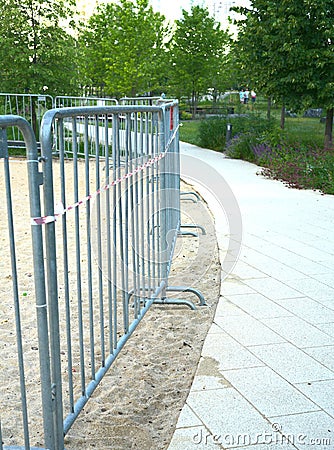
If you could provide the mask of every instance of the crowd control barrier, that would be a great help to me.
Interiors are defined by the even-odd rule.
[[[192,287],[169,286],[168,281],[176,239],[180,231],[180,172],[177,101],[154,106],[141,105],[58,108],[46,111],[41,122],[40,154],[32,128],[25,119],[15,116],[0,116],[1,139],[0,156],[4,166],[6,199],[9,228],[7,254],[11,264],[11,293],[6,295],[12,302],[5,311],[8,302],[1,302],[0,322],[6,321],[11,314],[12,330],[6,322],[2,345],[10,345],[19,360],[16,368],[7,366],[5,347],[0,354],[1,368],[6,367],[10,381],[17,370],[20,402],[12,400],[11,389],[6,384],[8,378],[1,378],[0,416],[0,448],[32,448],[36,446],[54,450],[63,449],[65,436],[109,368],[149,309],[154,304],[182,304],[195,309],[194,303],[188,300],[170,298],[168,293],[186,290],[196,295],[201,306],[205,304],[202,294]],[[28,190],[30,206],[31,258],[18,258],[10,169],[7,130],[16,126],[23,135],[27,151]],[[18,432],[12,418],[21,413],[22,430]],[[18,280],[29,273],[29,296],[24,295],[28,288]],[[24,217],[20,201],[17,209],[18,221]],[[25,191],[20,183],[18,199]],[[56,135],[57,153],[53,150]],[[68,140],[69,122],[71,139]],[[24,306],[25,316],[19,309]],[[66,157],[70,147],[71,157]],[[25,317],[31,317],[26,324]]]

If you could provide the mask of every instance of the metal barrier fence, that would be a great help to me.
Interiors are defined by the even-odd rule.
[[[118,104],[118,100],[113,98],[84,97],[66,96],[58,96],[54,98],[50,95],[5,93],[0,93],[0,115],[17,115],[26,119],[31,126],[36,136],[38,149],[40,147],[39,138],[41,121],[45,112],[53,108],[83,107],[84,106],[109,106]],[[7,131],[8,148],[21,148],[25,146],[24,140],[21,131],[16,127],[11,127]],[[69,129],[66,139],[70,139],[71,133]],[[56,146],[56,141],[54,145]]]
[[[91,107],[95,106],[100,107],[118,105],[118,99],[106,98],[57,96],[55,99],[55,108]],[[105,147],[103,143],[104,136],[102,132],[99,137],[99,141],[102,146],[100,147],[96,147],[95,142],[95,136],[96,126],[101,132],[106,124],[102,123],[105,119],[104,117],[98,117],[93,114],[89,117],[88,124],[88,145],[88,154],[94,156],[97,150],[103,157]],[[64,119],[63,124],[64,128],[63,135],[63,141],[64,151],[66,156],[73,156],[72,146],[73,140],[73,133],[72,129],[73,125],[71,117],[69,117]],[[84,142],[85,138],[84,134],[85,122],[84,116],[76,116],[76,127],[77,151],[79,156],[84,156],[86,150],[84,150],[85,143]],[[58,153],[60,144],[57,138],[57,133],[54,132],[53,152]]]
[[[83,107],[94,106],[99,106],[99,107],[116,105],[118,104],[118,100],[114,98],[87,97],[63,96],[56,96],[54,100],[54,107],[57,108]]]
[[[34,274],[38,340],[34,345],[26,336],[22,345],[20,334],[20,303],[15,264],[15,228],[9,229],[16,325],[21,385],[23,420],[23,432],[14,434],[12,426],[1,418],[3,424],[1,440],[15,446],[44,445],[48,450],[64,449],[64,437],[103,377],[152,304],[157,303],[180,303],[194,308],[193,302],[168,298],[166,293],[186,290],[196,294],[202,306],[205,302],[200,292],[193,288],[168,286],[168,278],[176,240],[180,228],[180,177],[178,131],[178,104],[174,102],[156,106],[120,106],[53,109],[45,113],[41,126],[41,158],[37,153],[37,146],[32,130],[23,118],[0,117],[2,135],[0,156],[4,161],[6,179],[10,180],[6,128],[18,125],[26,140],[32,232],[33,268],[27,271]],[[39,398],[35,391],[30,395],[25,382],[24,366],[36,369],[36,361],[30,359],[34,354],[26,356],[24,345],[39,349],[41,398],[39,406],[33,405],[42,422],[34,421],[34,430],[30,431],[25,396]],[[66,158],[66,124],[71,120],[71,159]],[[43,183],[43,214],[40,205],[40,187]],[[13,203],[8,199],[8,218],[12,215]],[[58,141],[57,157],[53,150],[55,133]],[[95,147],[94,158],[88,153],[92,141]],[[6,412],[9,405],[5,397],[1,410]],[[78,143],[77,134],[83,135],[83,148]],[[25,333],[30,334],[35,325],[31,323]],[[94,116],[94,136],[90,133]],[[9,180],[4,191],[10,193]],[[17,403],[10,407],[18,410]],[[24,362],[24,354],[29,362]],[[40,382],[30,382],[35,386]]]
[[[151,97],[144,96],[142,97],[123,97],[119,99],[119,103],[122,105],[142,105],[151,106],[159,104],[163,99],[159,96]]]
[[[54,98],[48,95],[26,94],[0,93],[0,115],[17,115],[26,119],[31,126],[36,136],[39,135],[41,119],[46,111],[54,107]],[[21,132],[18,127],[12,126],[7,131],[8,146],[11,148],[21,148],[25,146],[24,140]]]

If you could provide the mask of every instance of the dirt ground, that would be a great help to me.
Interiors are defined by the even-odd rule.
[[[192,293],[170,293],[171,298],[188,299],[196,304],[196,311],[181,305],[156,305],[152,306],[102,381],[66,436],[65,445],[67,450],[90,449],[128,450],[132,449],[149,450],[166,449],[171,439],[180,412],[187,397],[199,360],[204,340],[212,322],[220,291],[220,268],[213,219],[203,199],[197,200],[191,186],[182,183],[182,191],[186,194],[181,197],[182,224],[198,224],[205,228],[205,235],[200,228],[180,228],[185,232],[197,233],[196,237],[187,233],[178,237],[169,280],[169,286],[192,287],[199,290],[204,296],[207,306],[200,306],[198,297]],[[33,289],[32,268],[30,264],[31,254],[29,218],[22,213],[28,200],[25,163],[17,161],[11,182],[16,189],[17,216],[21,219],[15,221],[15,230],[18,235],[18,268],[23,280],[20,286],[22,323],[23,329],[27,329],[27,335],[24,339],[25,356],[28,361],[27,378],[28,389],[38,389],[37,334],[34,325],[35,309],[30,302],[30,293]],[[13,306],[7,304],[10,299],[7,294],[11,288],[11,276],[10,261],[2,255],[0,259],[0,338],[1,346],[0,369],[0,386],[3,394],[0,398],[0,404],[17,387],[11,377],[11,365],[15,366],[16,356],[11,353],[15,342],[15,335],[10,327],[9,310],[12,316]],[[5,445],[16,445],[15,415],[19,408],[19,400],[10,401],[12,411],[1,408],[1,420],[3,436],[9,438]],[[0,219],[0,243],[3,248],[7,243],[7,222]],[[37,423],[41,413],[40,407],[32,405],[31,423]],[[1,200],[0,217],[5,217],[5,201]],[[38,433],[32,439],[31,445],[40,445]]]

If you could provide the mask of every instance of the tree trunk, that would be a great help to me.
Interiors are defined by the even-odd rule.
[[[36,106],[36,98],[32,96],[31,99],[31,121],[33,130],[35,134],[35,136],[38,136],[39,134],[39,130],[37,129],[38,125],[37,123]]]
[[[281,129],[284,129],[285,125],[285,104],[283,103],[281,111],[281,118],[280,125]]]
[[[192,96],[192,118],[195,119],[197,114],[197,109],[196,94],[194,90],[193,89]]]
[[[332,134],[333,128],[333,108],[331,108],[326,111],[326,115],[325,134],[325,148],[328,149],[333,148]]]
[[[268,97],[267,106],[267,119],[270,120],[271,116],[271,97]]]

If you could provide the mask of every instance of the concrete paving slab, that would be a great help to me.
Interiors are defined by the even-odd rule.
[[[237,306],[226,297],[225,296],[221,296],[218,304],[216,309],[215,316],[218,317],[235,316],[239,316],[245,314],[245,313],[242,309]],[[219,328],[219,329],[221,333],[221,328]]]
[[[334,298],[334,288],[331,287],[315,279],[311,278],[300,279],[290,280],[286,282],[286,284],[300,292],[305,296],[309,297],[320,302],[331,302]]]
[[[203,358],[209,358],[213,359],[218,363],[218,367],[220,371],[224,370],[261,366],[264,364],[259,360],[250,352],[245,347],[241,345],[235,340],[228,335],[215,333],[208,335],[203,345],[202,354]]]
[[[177,428],[200,427],[202,424],[198,417],[195,414],[188,405],[185,405],[185,406],[182,410],[178,419],[177,426]]]
[[[273,300],[283,299],[288,298],[297,298],[305,295],[299,291],[287,285],[287,284],[270,277],[266,277],[268,278],[249,280],[245,280],[245,284],[246,284],[255,291]],[[286,274],[288,275],[288,270],[286,270]]]
[[[224,317],[215,317],[215,323],[222,328],[221,329],[229,334],[242,345],[247,346],[279,343],[286,342],[285,339],[280,336],[258,320],[246,314],[244,314],[241,322],[240,316]]]
[[[212,435],[205,427],[201,426],[202,427],[182,428],[178,428],[175,432],[172,440],[168,448],[170,450],[199,450],[203,449],[208,450],[213,450],[224,449],[219,443],[215,441],[215,436]]]
[[[306,264],[298,260],[298,264],[294,264],[294,262],[289,260],[288,255],[287,255],[285,260],[281,261],[273,257],[275,256],[274,252],[269,256],[251,248],[243,247],[240,258],[244,262],[262,271],[267,277],[270,276],[277,280],[286,280],[298,278],[305,278],[305,273],[308,269],[307,265],[308,262],[305,260]],[[319,265],[319,271],[324,272],[324,266]],[[312,263],[312,269],[308,268],[313,271],[315,270]],[[299,270],[295,270],[296,266]]]
[[[253,317],[257,319],[282,318],[293,315],[289,310],[280,306],[276,303],[271,300],[260,294],[256,293],[257,294],[247,294],[231,296],[226,296],[226,299]],[[294,301],[299,299],[293,299]]]
[[[313,278],[314,278],[323,283],[333,288],[334,288],[334,271],[332,271],[328,273],[323,272],[319,274],[313,275],[312,279]]]
[[[334,446],[333,436],[334,430],[334,419],[324,412],[314,412],[303,414],[292,415],[279,417],[277,420],[277,427],[281,427],[281,432],[285,434],[296,447],[298,450],[306,449],[331,450]]]
[[[330,321],[334,322],[334,310],[328,308],[322,304],[310,298],[306,297],[299,298],[278,300],[277,301],[281,306],[295,315],[304,320],[314,325],[319,324],[324,324]]]
[[[330,336],[334,337],[334,322],[330,322],[332,323],[328,323],[318,324],[317,327],[318,328],[324,332],[330,335]]]
[[[333,345],[334,341],[332,337],[307,322],[297,317],[293,317],[284,317],[283,321],[279,318],[265,319],[266,326],[268,327],[291,343],[299,348],[308,347],[312,347],[328,345]]]
[[[255,278],[264,278],[268,276],[267,274],[242,261],[240,260],[239,260],[231,273],[228,274],[230,278],[242,280],[245,280]]]
[[[271,432],[271,428],[268,422],[263,417],[242,395],[232,388],[227,389],[213,391],[191,392],[188,398],[187,403],[196,413],[212,436],[220,437],[216,440],[225,448],[232,448],[244,444],[256,443],[258,433]]]
[[[255,445],[244,447],[240,447],[241,450],[243,449],[254,450],[294,450],[297,448],[291,444],[287,443],[287,439],[284,439],[284,437],[277,437],[278,442],[276,443],[269,443],[271,439],[275,440],[276,438],[274,437],[269,436],[265,436],[264,438],[264,442],[263,444]]]
[[[334,372],[334,346],[323,346],[325,347],[306,348],[305,347],[304,352],[322,364],[326,367]],[[332,402],[334,406],[334,401],[332,401]]]
[[[295,383],[309,382],[333,379],[334,372],[314,359],[309,355],[295,346],[289,343],[285,343],[281,344],[256,346],[248,348],[256,357],[282,377],[292,384]]]
[[[244,369],[223,371],[224,376],[231,384],[235,388],[259,411],[266,417],[272,417],[290,414],[294,414],[319,410],[321,408],[301,394],[298,390],[268,367],[254,367]]]
[[[230,295],[239,294],[252,293],[256,292],[252,288],[244,283],[234,279],[229,278],[225,280],[225,281],[221,286],[221,295]]]
[[[300,384],[296,384],[296,388],[300,391],[307,397],[310,399],[322,409],[334,418],[334,405],[333,401],[334,395],[334,379],[332,380]]]

